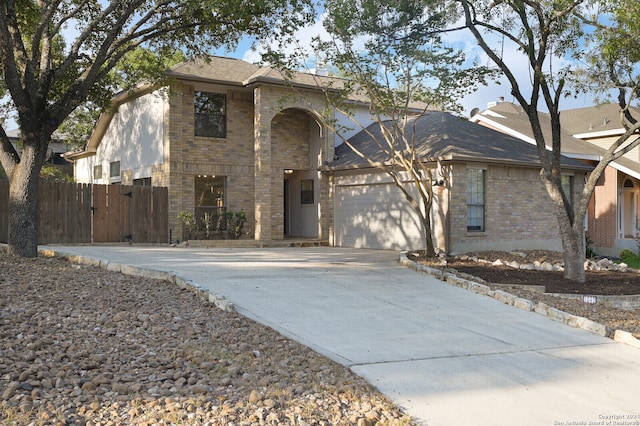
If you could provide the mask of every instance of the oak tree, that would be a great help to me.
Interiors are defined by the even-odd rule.
[[[630,50],[616,47],[607,49],[607,43],[615,44],[613,36],[614,32],[625,40],[631,34],[615,12],[624,10],[619,3],[607,0],[600,2],[581,0],[455,0],[462,8],[466,28],[471,31],[479,46],[507,79],[511,87],[511,93],[528,117],[541,161],[541,178],[553,203],[563,245],[565,278],[580,282],[585,282],[585,233],[584,222],[590,200],[597,182],[607,165],[638,145],[638,125],[629,114],[626,101],[621,103],[626,131],[611,145],[590,174],[577,201],[573,204],[562,187],[561,162],[562,147],[560,114],[563,99],[581,88],[568,84],[582,73],[572,60],[584,59],[584,46],[598,27],[603,35],[597,42],[599,49],[611,50],[611,55],[605,61],[616,69],[616,60],[637,68],[637,33],[635,39],[634,56],[629,55]],[[515,73],[524,60],[531,74],[530,82],[519,81]],[[538,113],[543,108],[548,110],[550,119],[550,136],[546,136]],[[511,43],[521,55],[511,59],[501,54],[503,43]],[[617,73],[601,73],[597,78],[600,85],[613,82]],[[565,63],[559,68],[554,68],[554,63]],[[637,6],[637,2],[630,0],[630,4]],[[605,26],[598,22],[608,22]]]

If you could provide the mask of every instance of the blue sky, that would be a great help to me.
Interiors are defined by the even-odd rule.
[[[504,77],[501,84],[494,83],[488,86],[479,85],[476,92],[463,98],[461,102],[464,108],[464,113],[467,117],[473,108],[485,109],[488,103],[495,101],[502,96],[506,102],[516,102],[510,93],[511,89]],[[449,41],[457,47],[465,51],[468,57],[476,58],[482,63],[487,64],[488,60],[468,31],[460,31],[449,36]],[[504,47],[504,58],[512,65],[512,70],[520,82],[521,86],[525,86],[530,79],[530,72],[525,60],[515,48]],[[261,58],[259,52],[251,50],[251,39],[244,39],[238,45],[231,49],[224,48],[213,51],[215,55],[232,57],[258,63]],[[300,46],[307,47],[311,45],[311,40],[314,36],[326,34],[319,18],[315,23],[298,31],[297,38]],[[561,110],[585,107],[594,105],[593,97],[583,95],[577,99],[567,98],[562,100]],[[6,131],[17,128],[15,121],[11,120],[4,124]]]
[[[503,76],[498,82],[486,86],[478,85],[477,90],[461,100],[465,115],[469,116],[472,109],[477,108],[483,110],[487,108],[488,103],[496,101],[502,96],[506,102],[517,103],[511,94],[511,87]],[[454,33],[449,36],[449,42],[466,53],[467,57],[477,59],[484,64],[488,64],[489,60],[479,47],[469,32],[465,30]],[[518,80],[521,87],[527,86],[527,82],[531,80],[529,67],[520,53],[513,47],[504,46],[504,59],[511,67]],[[252,51],[250,40],[244,40],[236,48],[229,51],[223,49],[215,50],[214,55],[227,56],[254,62],[260,61],[260,52]],[[305,47],[310,46],[312,37],[326,34],[319,19],[312,25],[296,32],[300,46]],[[561,110],[594,106],[594,97],[583,95],[577,98],[562,98],[561,103]],[[557,64],[564,62],[560,59],[556,59]],[[541,99],[541,111],[543,103]]]

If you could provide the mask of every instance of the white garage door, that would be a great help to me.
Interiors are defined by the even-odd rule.
[[[416,249],[424,247],[422,227],[419,218],[400,190],[392,183],[383,183],[379,184],[353,185],[336,186],[335,221],[335,245],[345,247],[406,250],[407,249]]]

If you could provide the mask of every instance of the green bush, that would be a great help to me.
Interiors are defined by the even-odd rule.
[[[628,266],[635,269],[640,269],[640,257],[636,253],[629,249],[625,249],[620,252],[619,256],[622,262],[624,262]]]
[[[636,254],[631,250],[629,249],[623,249],[620,253],[619,255],[620,259],[625,260],[623,261],[630,260],[637,258]]]

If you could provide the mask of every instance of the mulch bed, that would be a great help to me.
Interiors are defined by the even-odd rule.
[[[540,271],[533,271],[517,269],[505,266],[498,266],[466,260],[451,258],[447,262],[447,267],[482,279],[489,283],[500,284],[531,285],[545,286],[548,293],[559,293],[605,295],[627,295],[640,294],[640,273],[634,270],[625,272],[613,271],[586,271],[586,283],[578,283],[564,278],[562,272]]]

